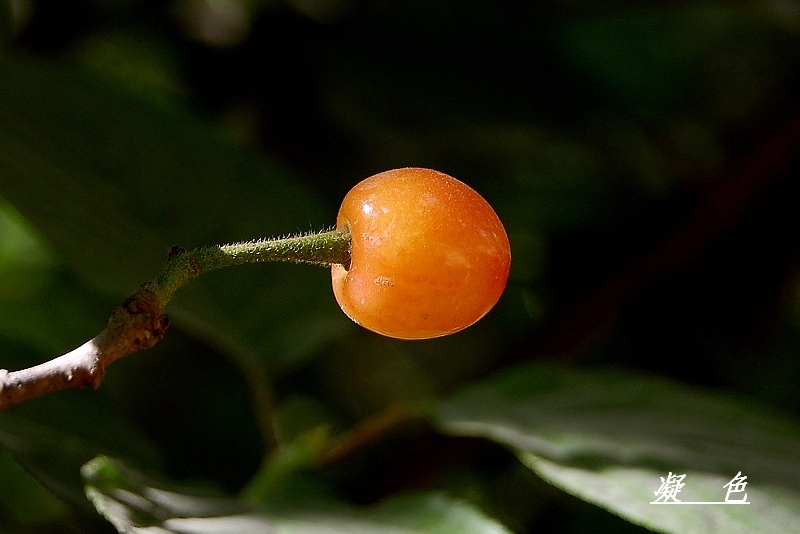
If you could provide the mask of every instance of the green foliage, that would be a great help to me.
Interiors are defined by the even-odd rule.
[[[796,461],[800,443],[800,425],[761,406],[736,399],[730,399],[666,381],[626,373],[577,371],[534,365],[511,370],[484,383],[476,385],[439,404],[438,415],[442,429],[453,434],[488,438],[513,448],[521,460],[544,479],[581,498],[597,504],[632,521],[658,531],[681,533],[765,532],[793,530],[800,524],[800,464]],[[686,475],[680,501],[715,502],[726,500],[725,484],[740,472],[748,477],[747,495],[751,505],[665,507],[649,504],[668,472]],[[732,494],[732,499],[743,498],[743,494]]]
[[[109,532],[109,523],[122,532],[643,532],[785,532],[800,530],[800,393],[800,285],[797,278],[796,131],[783,128],[796,109],[799,24],[790,8],[778,3],[577,6],[573,1],[512,6],[486,2],[176,2],[160,10],[138,0],[118,2],[0,2],[0,370],[28,367],[75,347],[101,330],[112,307],[160,272],[171,245],[189,248],[331,227],[340,198],[361,178],[397,166],[430,166],[459,177],[486,196],[508,228],[513,248],[512,280],[498,307],[476,326],[447,339],[408,344],[375,336],[352,325],[336,307],[325,269],[291,265],[252,265],[210,272],[179,291],[167,310],[173,326],[158,347],[112,364],[99,391],[66,391],[0,412],[0,532]],[[686,473],[682,500],[722,500],[726,481],[740,471],[748,477],[749,506],[650,506],[661,476]],[[671,271],[624,267],[655,249]],[[730,187],[749,164],[758,187]],[[274,424],[283,447],[265,452],[267,428]],[[399,404],[423,420],[390,419]],[[516,364],[522,359],[555,359],[571,364]],[[618,370],[587,371],[595,363]],[[330,450],[347,451],[331,463]]]
[[[288,509],[282,506],[280,511],[269,511],[269,502],[266,508],[234,500],[181,493],[163,489],[143,475],[104,457],[99,457],[83,467],[82,472],[87,484],[87,494],[97,508],[120,532],[139,533],[158,527],[164,532],[201,533],[251,532],[256,533],[297,534],[325,532],[333,534],[342,533],[408,534],[428,532],[478,534],[502,534],[507,532],[503,527],[488,519],[468,505],[437,494],[418,494],[411,496],[400,496],[366,509],[361,509],[333,502],[317,503],[314,508]]]
[[[0,488],[0,517],[8,518],[10,523],[21,525],[53,522],[61,517],[67,509],[63,502],[45,489],[20,466],[13,458],[10,453],[4,451],[0,458],[0,478],[5,482]]]
[[[171,245],[178,243],[188,247],[294,232],[319,219],[319,202],[313,195],[273,165],[269,165],[222,138],[220,133],[182,110],[161,111],[114,88],[113,83],[97,83],[84,70],[29,60],[22,65],[6,60],[0,100],[16,103],[0,111],[0,157],[8,175],[16,178],[5,183],[2,195],[36,226],[82,280],[101,295],[120,301],[136,286],[159,272]],[[214,345],[234,347],[247,357],[278,358],[298,357],[347,323],[329,304],[321,305],[318,296],[329,293],[324,273],[280,266],[257,278],[246,270],[224,273],[226,281],[192,284],[171,314]],[[303,314],[316,320],[299,319]],[[288,292],[292,298],[279,298]]]

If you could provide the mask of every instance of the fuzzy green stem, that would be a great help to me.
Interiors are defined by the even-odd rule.
[[[191,251],[173,250],[170,259],[162,273],[153,281],[146,283],[143,287],[158,296],[163,304],[167,303],[178,289],[204,272],[215,269],[249,263],[285,261],[329,266],[337,263],[348,264],[350,260],[350,230],[346,228],[278,239],[266,239],[201,248]]]

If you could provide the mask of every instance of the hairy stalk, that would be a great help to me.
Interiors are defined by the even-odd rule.
[[[276,239],[260,240],[200,248],[189,252],[174,247],[170,254],[170,259],[162,273],[153,281],[146,283],[143,287],[157,295],[164,303],[168,302],[179,288],[206,271],[249,263],[286,261],[326,266],[349,263],[350,245],[350,233],[347,229]]]
[[[157,278],[144,284],[112,312],[105,329],[92,339],[72,351],[31,368],[11,372],[0,368],[0,410],[53,391],[76,387],[98,387],[108,364],[121,357],[151,347],[162,338],[169,324],[164,308],[177,290],[206,271],[248,263],[286,261],[315,264],[324,266],[349,263],[350,245],[349,229],[336,230],[279,239],[261,240],[202,248],[188,252],[175,246],[163,271]]]

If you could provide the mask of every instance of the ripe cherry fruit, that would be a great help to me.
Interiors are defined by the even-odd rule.
[[[365,328],[390,337],[405,339],[422,339],[444,336],[464,329],[478,321],[496,304],[506,285],[510,267],[510,245],[503,226],[493,209],[478,193],[462,182],[441,172],[420,168],[402,168],[377,174],[359,183],[345,196],[337,218],[337,228],[349,227],[351,235],[351,261],[349,266],[336,264],[332,268],[332,280],[335,297],[345,314]]]

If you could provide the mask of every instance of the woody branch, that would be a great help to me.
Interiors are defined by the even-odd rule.
[[[208,270],[248,263],[275,261],[288,261],[326,265],[349,262],[350,236],[348,229],[343,229],[279,239],[253,241],[203,248],[188,252],[174,247],[162,273],[152,281],[144,283],[136,292],[113,310],[106,326],[99,334],[76,349],[43,363],[23,370],[11,371],[0,369],[0,410],[51,392],[71,388],[97,388],[102,381],[107,365],[122,357],[152,347],[162,338],[169,324],[169,319],[164,313],[165,306],[179,288]]]

